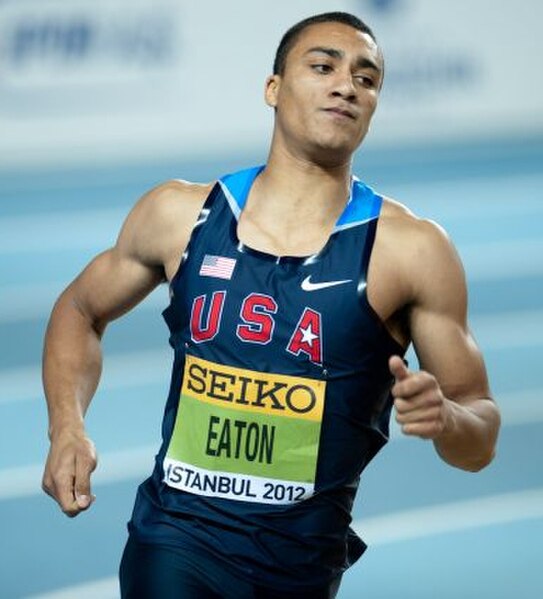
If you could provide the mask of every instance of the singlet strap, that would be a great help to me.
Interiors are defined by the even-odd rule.
[[[382,197],[374,192],[372,188],[366,185],[356,177],[353,177],[350,198],[338,220],[335,227],[334,232],[361,225],[378,218],[382,205]]]
[[[237,221],[238,220],[247,200],[251,186],[256,178],[265,167],[265,165],[260,165],[254,167],[223,176],[219,179],[219,183]]]

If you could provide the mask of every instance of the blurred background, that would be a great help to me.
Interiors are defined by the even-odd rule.
[[[94,480],[95,506],[75,520],[68,520],[39,488],[47,448],[47,419],[40,378],[41,347],[48,315],[58,294],[93,256],[113,243],[127,211],[147,189],[170,177],[209,182],[224,173],[265,161],[274,117],[261,98],[280,36],[297,20],[319,12],[342,9],[360,15],[374,30],[385,53],[387,77],[371,132],[355,159],[354,172],[378,191],[402,201],[419,214],[437,221],[447,229],[463,260],[469,285],[471,328],[484,353],[494,393],[502,409],[503,427],[496,460],[478,475],[454,470],[438,460],[429,443],[401,437],[394,427],[391,441],[363,474],[352,525],[371,546],[363,558],[346,575],[338,598],[534,598],[543,596],[543,389],[539,377],[543,354],[543,72],[541,68],[543,4],[538,0],[497,4],[492,0],[249,1],[177,0],[0,0],[0,598],[118,598],[116,574],[136,487],[150,472],[160,440],[160,424],[172,360],[161,312],[167,304],[167,289],[161,286],[132,313],[107,329],[104,378],[87,417],[88,429],[101,458]]]

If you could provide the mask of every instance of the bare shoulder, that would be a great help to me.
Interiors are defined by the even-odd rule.
[[[176,179],[164,182],[148,191],[137,203],[132,212],[135,216],[146,219],[150,218],[151,222],[168,220],[180,216],[183,220],[190,219],[192,213],[200,211],[203,204],[214,183],[194,183]]]
[[[213,186],[213,183],[194,183],[177,179],[164,182],[153,188],[141,197],[129,214],[122,228],[117,244],[118,249],[129,253],[140,262],[153,266],[163,267],[167,277],[178,262],[188,242],[192,230],[205,201]]]
[[[386,241],[394,240],[395,245],[402,244],[398,249],[407,254],[429,251],[433,252],[442,250],[446,251],[453,247],[449,237],[443,228],[433,220],[419,217],[404,205],[392,198],[384,198],[383,206],[380,218],[381,229],[380,233]]]
[[[396,265],[396,274],[403,283],[412,301],[417,301],[435,292],[455,291],[461,294],[465,294],[464,271],[459,256],[450,238],[444,229],[436,222],[416,215],[404,205],[390,198],[385,198],[383,205],[376,242],[380,252],[386,259]]]

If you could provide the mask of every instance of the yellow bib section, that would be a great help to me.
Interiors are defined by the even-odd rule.
[[[222,408],[229,408],[253,414],[279,416],[317,422],[322,422],[326,385],[325,381],[285,375],[266,373],[217,364],[206,360],[186,355],[185,374],[181,394]]]

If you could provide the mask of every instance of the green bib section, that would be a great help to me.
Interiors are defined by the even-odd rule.
[[[306,498],[313,494],[326,384],[324,381],[254,371],[224,366],[187,355],[177,417],[165,460],[165,482],[170,485],[194,493],[268,503],[289,503]]]

